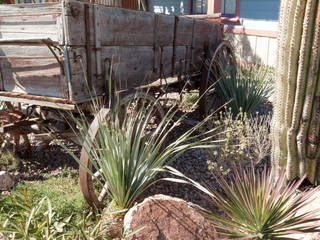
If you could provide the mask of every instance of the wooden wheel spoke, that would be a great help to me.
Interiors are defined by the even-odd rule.
[[[98,197],[98,199],[101,203],[103,201],[107,194],[108,190],[108,185],[106,182],[102,189]]]
[[[94,176],[92,176],[92,181],[94,182],[98,180],[101,180],[102,178],[102,176],[101,176],[103,172],[101,168],[96,172],[95,171]]]

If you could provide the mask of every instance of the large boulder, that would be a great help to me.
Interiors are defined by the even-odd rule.
[[[8,173],[7,171],[0,171],[0,191],[7,191],[11,188],[13,187],[14,183],[12,179]]]
[[[159,194],[147,198],[141,203],[131,208],[125,216],[124,221],[124,227],[129,232],[142,227],[146,227],[129,238],[129,239],[133,240],[187,240],[215,239],[217,238],[212,224],[206,219],[199,209],[200,207],[192,203],[187,202],[181,199]]]

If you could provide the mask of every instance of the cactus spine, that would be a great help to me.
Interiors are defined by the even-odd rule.
[[[279,34],[277,42],[276,74],[274,104],[274,113],[272,127],[272,137],[273,141],[272,156],[272,163],[277,176],[283,167],[285,168],[288,180],[302,176],[306,173],[310,181],[320,183],[320,146],[319,142],[320,110],[320,22],[320,0],[281,0],[279,23]]]

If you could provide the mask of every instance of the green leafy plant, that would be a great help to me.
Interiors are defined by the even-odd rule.
[[[137,92],[125,106],[120,104],[113,107],[106,119],[100,119],[98,123],[98,133],[95,139],[88,137],[89,133],[88,124],[74,119],[84,140],[85,151],[88,155],[94,169],[99,169],[101,173],[99,177],[95,176],[91,169],[86,168],[77,156],[74,155],[67,147],[62,145],[73,157],[79,163],[104,187],[104,183],[108,183],[108,187],[107,192],[115,204],[123,208],[127,208],[132,206],[136,198],[149,186],[156,182],[152,182],[158,171],[168,165],[188,149],[213,144],[215,142],[206,143],[211,137],[202,139],[197,141],[192,141],[199,137],[195,132],[205,121],[198,124],[184,133],[175,141],[167,146],[163,149],[165,139],[175,126],[179,125],[185,115],[173,122],[173,118],[178,110],[169,110],[165,117],[155,124],[154,128],[150,129],[150,121],[153,117],[155,107],[158,102],[147,102],[141,97],[141,93]],[[210,132],[214,132],[213,128]]]
[[[206,149],[207,158],[208,158],[207,162],[210,170],[220,170],[225,175],[229,173],[232,166],[238,166],[242,164],[249,163],[252,161],[256,164],[266,157],[270,155],[271,147],[270,129],[271,117],[270,115],[256,116],[251,115],[250,117],[240,109],[238,114],[234,115],[229,107],[229,109],[225,108],[225,111],[221,111],[216,119],[207,123],[209,123],[208,128],[216,127],[218,133],[215,134],[215,139],[222,141],[219,147],[215,149]]]
[[[224,74],[224,69],[220,69],[221,75],[222,77],[216,83],[215,88],[217,92],[222,98],[225,103],[227,103],[227,106],[231,108],[234,115],[237,115],[241,108],[244,113],[251,114],[263,103],[272,95],[273,91],[273,70],[271,67],[264,65],[259,66],[255,65],[250,65],[248,66],[239,66],[236,71],[234,70],[227,74]]]
[[[33,206],[32,200],[31,200],[27,191],[28,190],[24,190],[20,196],[17,196],[16,208],[18,211],[13,212],[8,216],[6,220],[1,219],[0,226],[0,235],[5,239],[43,239],[47,240],[52,239],[57,239],[62,236],[66,223],[70,221],[72,215],[69,216],[63,219],[57,217],[51,205],[51,201],[47,197],[43,197],[36,206]],[[45,213],[41,213],[42,208],[46,209]]]
[[[4,240],[9,239],[38,239],[45,240],[54,239],[87,240],[112,239],[107,233],[108,228],[112,226],[113,223],[102,227],[101,222],[105,214],[100,212],[96,209],[92,209],[88,212],[84,211],[80,220],[76,222],[71,221],[76,213],[72,213],[68,216],[62,217],[56,213],[55,208],[60,204],[52,205],[51,201],[48,197],[44,197],[39,201],[29,195],[28,191],[24,189],[16,196],[16,200],[14,204],[12,204],[12,211],[8,214],[1,209],[0,224],[0,235]],[[119,233],[120,238],[125,240],[125,234]],[[109,208],[106,208],[105,212],[109,212]]]
[[[212,204],[223,211],[224,215],[218,215],[207,211],[203,211],[208,218],[215,224],[216,228],[220,229],[220,234],[228,239],[236,238],[239,239],[295,239],[289,237],[288,234],[297,233],[319,232],[320,224],[314,223],[318,220],[319,212],[319,208],[305,213],[300,214],[297,212],[315,199],[315,194],[319,191],[320,186],[300,193],[297,192],[298,188],[304,179],[304,177],[297,181],[285,185],[286,181],[284,171],[282,171],[278,180],[275,180],[273,172],[265,170],[261,173],[256,173],[253,166],[245,170],[235,168],[233,173],[229,181],[218,171],[213,175],[219,185],[223,189],[223,194],[211,188],[207,188],[192,180],[187,178],[182,174],[171,167],[167,167],[171,173],[181,177],[185,177],[187,181],[202,191],[210,196]]]
[[[84,213],[83,215],[83,219],[77,223],[75,224],[66,224],[71,228],[69,231],[65,232],[64,237],[67,239],[82,239],[89,240],[108,239],[112,239],[110,236],[105,233],[106,229],[101,229],[101,225],[102,219],[103,214],[99,213],[99,211],[91,209],[89,213],[88,214]]]
[[[114,214],[124,213],[124,209],[119,212],[115,212],[111,210],[112,204],[111,202],[102,212],[97,209],[91,209],[89,213],[84,215],[82,220],[76,224],[66,224],[71,227],[70,231],[66,232],[64,236],[68,239],[72,239],[99,240],[105,239],[109,240],[116,239],[125,239],[131,236],[139,231],[145,227],[143,227],[138,229],[128,234],[123,227],[123,223],[119,229],[122,231],[114,232],[118,230],[118,227],[113,226],[118,224],[112,218],[112,221],[108,221],[111,219],[107,217]]]
[[[3,148],[1,153],[0,156],[0,169],[3,168],[10,170],[14,170],[17,169],[21,160],[19,157],[13,155],[12,152],[5,148]],[[2,142],[1,139],[0,142]]]
[[[71,215],[73,216],[70,222],[75,223],[81,220],[83,211],[90,211],[84,200],[80,188],[78,175],[74,176],[73,170],[65,169],[62,173],[64,176],[57,177],[48,175],[46,180],[20,183],[13,189],[10,195],[4,196],[0,196],[0,206],[2,206],[3,210],[2,214],[7,216],[13,212],[17,212],[21,209],[17,206],[17,202],[21,201],[21,192],[26,190],[31,200],[32,198],[32,204],[36,205],[46,196],[49,198],[53,206],[55,206],[54,210],[56,215],[61,218],[65,218]],[[40,214],[43,214],[48,210],[44,207],[38,210]]]

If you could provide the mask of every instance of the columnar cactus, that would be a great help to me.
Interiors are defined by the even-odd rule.
[[[309,180],[313,183],[320,184],[320,146],[319,142],[320,110],[320,45],[320,0],[281,0],[279,23],[279,32],[277,48],[276,71],[274,105],[274,112],[272,128],[273,147],[272,152],[272,163],[278,175],[282,168],[286,169],[287,180],[302,176],[306,173]]]

